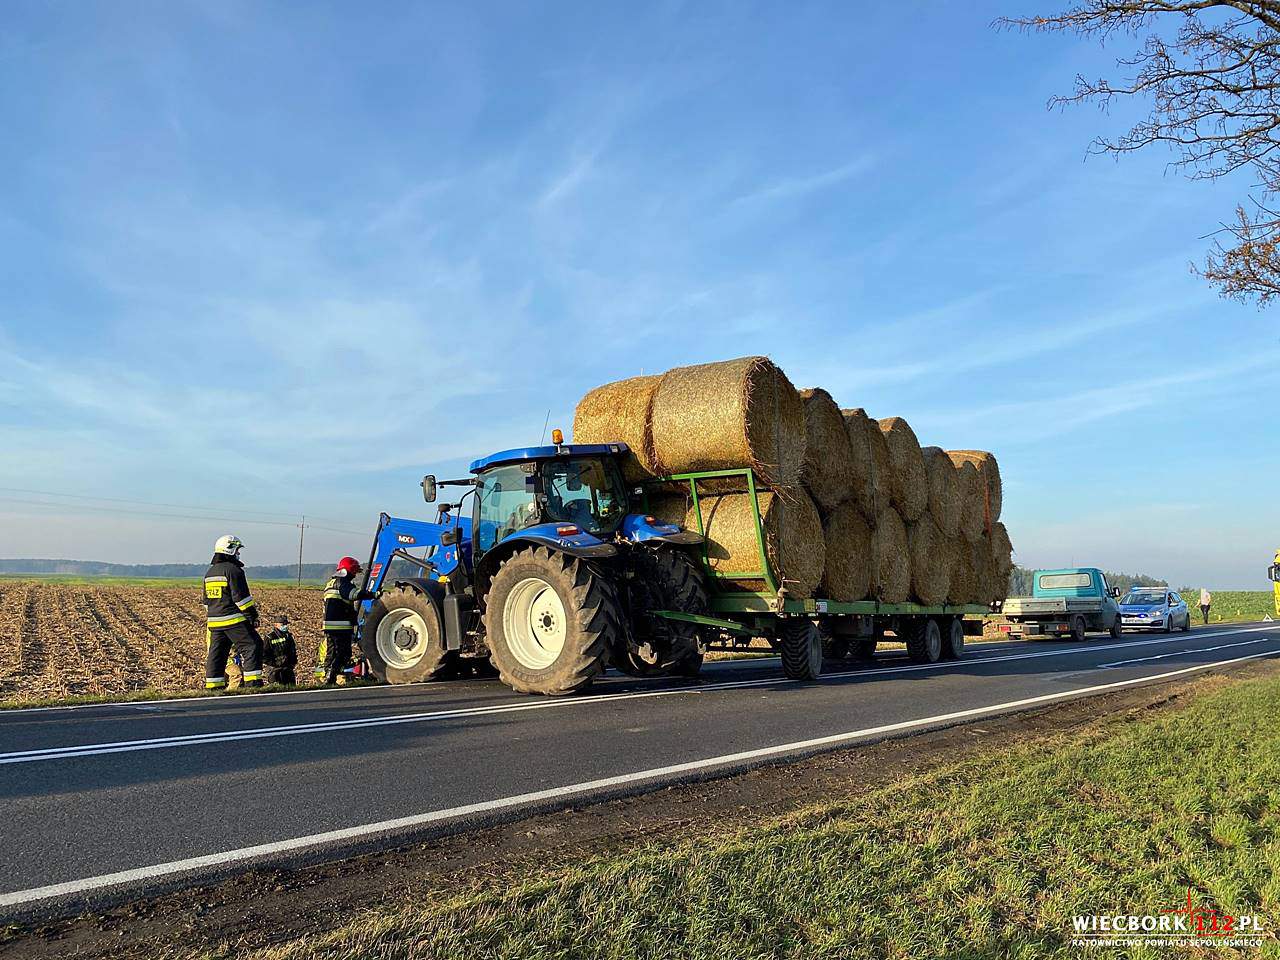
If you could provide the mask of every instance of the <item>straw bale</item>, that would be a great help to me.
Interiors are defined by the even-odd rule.
[[[918,520],[908,526],[908,538],[911,567],[911,593],[916,601],[925,605],[938,605],[945,601],[950,586],[951,570],[951,557],[945,546],[946,540],[930,513],[925,512]]]
[[[851,451],[851,480],[852,498],[867,519],[874,520],[883,496],[876,473],[875,450],[879,449],[887,464],[887,448],[876,423],[860,408],[842,410]],[[878,447],[873,447],[872,434],[877,438]]]
[[[1006,527],[1002,522],[996,521],[992,526],[990,542],[992,564],[994,568],[993,572],[996,579],[992,586],[993,599],[1002,600],[1007,598],[1010,577],[1014,566],[1012,557],[1013,549]]]
[[[954,460],[960,459],[972,462],[978,469],[985,484],[990,506],[990,522],[998,521],[1002,511],[1002,483],[998,463],[994,455],[987,451],[973,450],[954,450],[949,452]]]
[[[849,500],[828,515],[823,524],[826,550],[826,560],[821,590],[827,599],[847,602],[862,600],[869,596],[871,582],[872,530],[856,503]]]
[[[906,602],[910,594],[911,580],[911,564],[906,529],[901,517],[892,506],[885,506],[877,515],[872,534],[872,595],[881,602],[892,603]]]
[[[802,480],[822,514],[826,516],[853,496],[853,472],[852,453],[843,416],[838,406],[827,391],[819,388],[801,390],[799,395],[804,405],[806,436],[806,449],[802,472]]]
[[[944,546],[950,565],[951,573],[946,602],[953,604],[969,604],[975,601],[978,591],[972,562],[970,542],[962,537],[956,537],[946,541]]]
[[[757,496],[765,533],[766,551],[775,580],[793,598],[803,599],[812,596],[822,579],[825,565],[825,543],[820,516],[809,495],[799,488],[785,491],[760,491]],[[699,500],[708,548],[708,560],[712,570],[724,573],[748,572],[760,569],[754,522],[749,493],[700,495]],[[732,581],[745,589],[764,589],[763,580],[744,579]],[[697,530],[697,520],[690,505],[683,522],[687,528]]]
[[[780,488],[798,485],[806,446],[804,407],[797,392],[784,373],[765,357],[760,356],[672,369],[662,376],[653,401],[651,427],[656,461],[673,473],[752,467],[766,484]]]
[[[654,450],[651,423],[653,400],[661,380],[660,375],[638,377],[604,384],[591,391],[580,400],[575,411],[573,437],[575,443],[596,443],[625,442],[631,451],[623,464],[625,478],[632,483],[667,473],[658,462]]]
[[[889,485],[889,496],[905,522],[915,522],[923,513],[928,506],[929,486],[920,445],[914,432],[904,418],[890,417],[878,421],[879,428],[886,441],[892,478]]]
[[[957,482],[960,494],[960,532],[964,539],[971,542],[976,540],[984,533],[985,517],[985,501],[983,481],[977,467],[973,462],[962,457],[957,458],[952,452],[948,452],[949,458],[953,461],[956,471]]]
[[[928,511],[944,536],[952,539],[959,534],[961,509],[960,489],[955,467],[945,451],[938,447],[930,446],[922,449],[929,484]]]

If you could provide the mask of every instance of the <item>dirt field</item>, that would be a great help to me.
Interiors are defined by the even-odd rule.
[[[162,587],[0,580],[0,701],[25,701],[152,689],[168,692],[194,689],[202,685],[205,655],[204,609],[198,587]],[[288,614],[299,649],[299,678],[308,679],[314,666],[322,616],[320,591],[259,585],[252,588],[266,619],[280,611]]]

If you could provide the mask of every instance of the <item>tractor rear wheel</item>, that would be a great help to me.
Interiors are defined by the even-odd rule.
[[[485,611],[486,640],[492,662],[503,682],[518,692],[563,695],[584,689],[603,670],[607,650],[614,644],[622,621],[615,591],[607,579],[585,561],[540,547],[518,551],[502,563],[490,582]]]
[[[437,609],[429,598],[408,587],[400,587],[380,594],[373,602],[362,624],[360,648],[376,676],[390,684],[403,684],[440,678],[453,667],[457,655],[445,649],[442,626]]]
[[[677,551],[666,550],[651,554],[653,575],[657,586],[665,601],[665,610],[704,616],[708,613],[709,597],[699,569],[687,555]],[[664,625],[668,633],[669,645],[660,658],[659,668],[668,674],[690,677],[697,676],[703,666],[704,652],[700,645],[701,635],[699,625],[684,621],[665,620]]]
[[[803,618],[787,618],[781,620],[779,642],[780,652],[784,675],[790,680],[815,680],[821,675],[823,662],[822,638],[816,625],[810,620]]]

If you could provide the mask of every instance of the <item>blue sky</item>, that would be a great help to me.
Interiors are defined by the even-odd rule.
[[[1187,269],[1251,182],[1192,183],[1166,170],[1167,154],[1085,160],[1093,135],[1123,129],[1132,111],[1045,110],[1076,73],[1107,74],[1127,46],[993,31],[994,17],[1054,8],[1041,0],[954,4],[276,4],[208,2],[8,3],[0,37],[0,498],[0,555],[200,562],[214,537],[230,528],[247,540],[250,562],[286,562],[297,549],[289,518],[306,512],[331,528],[308,531],[309,561],[367,551],[368,531],[381,510],[426,517],[416,484],[423,472],[456,473],[478,454],[539,439],[545,416],[568,429],[576,398],[604,380],[747,353],[769,353],[799,386],[826,385],[842,404],[909,418],[923,443],[994,449],[1006,475],[1005,517],[1022,564],[1094,563],[1215,587],[1258,587],[1280,536],[1275,480],[1280,470],[1280,338],[1273,314],[1221,300]],[[152,516],[156,512],[246,518],[246,522]],[[25,491],[142,501],[88,501]]]

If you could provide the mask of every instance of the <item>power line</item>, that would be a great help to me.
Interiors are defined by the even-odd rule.
[[[98,501],[191,510],[217,510],[217,507],[209,507],[186,504],[176,504],[135,499],[62,493],[23,488],[0,487],[0,491],[91,501]],[[263,511],[248,509],[239,509],[239,513],[280,518],[293,516],[292,515],[273,511]],[[333,518],[319,517],[317,519],[339,524],[347,522]],[[298,522],[294,519],[291,523]]]
[[[60,509],[73,509],[172,519],[211,521],[265,525],[296,528],[300,525],[300,521],[277,521],[251,518],[239,516],[220,516],[165,513],[153,511],[132,510],[118,507],[106,507],[87,504],[83,505],[52,503],[52,502],[0,496],[0,502],[16,503]],[[357,536],[367,535],[368,531],[362,531],[318,525],[306,521],[306,526],[314,529]]]

